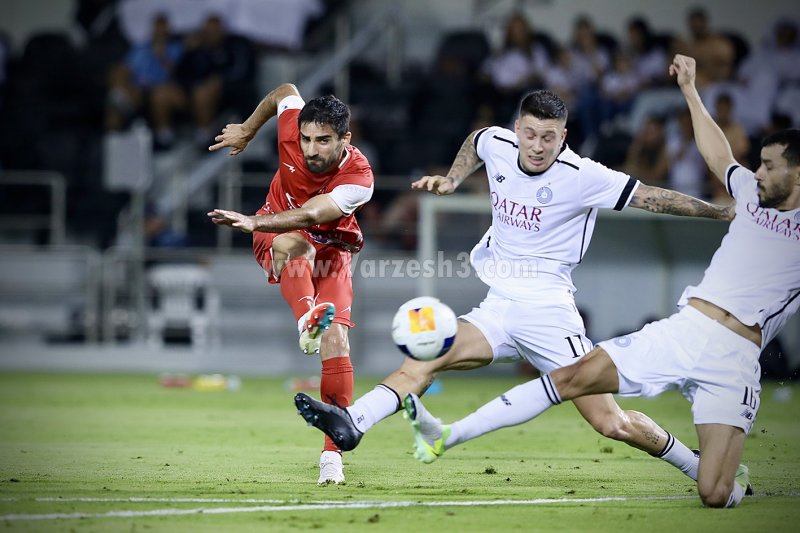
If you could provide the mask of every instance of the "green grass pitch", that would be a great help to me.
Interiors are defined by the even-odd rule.
[[[733,510],[702,509],[693,483],[669,465],[594,433],[570,405],[558,406],[531,423],[500,431],[452,450],[434,465],[423,465],[412,459],[410,431],[399,414],[373,428],[354,452],[345,455],[347,485],[316,487],[322,435],[297,416],[283,379],[245,379],[239,392],[205,392],[160,387],[156,376],[8,373],[0,375],[0,531],[299,531],[312,529],[335,532],[368,531],[797,531],[800,520],[800,452],[800,388],[794,386],[792,398],[779,402],[774,399],[775,384],[765,384],[760,414],[744,453],[757,494]],[[452,374],[443,376],[443,392],[425,400],[430,409],[448,422],[460,417],[519,382],[522,378],[478,378]],[[690,446],[697,445],[688,402],[674,392],[653,400],[620,400],[625,407],[643,410]],[[368,377],[357,380],[356,395],[364,393],[377,381]]]

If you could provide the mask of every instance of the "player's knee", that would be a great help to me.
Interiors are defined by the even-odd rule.
[[[559,394],[562,401],[570,400],[577,397],[577,393],[581,387],[579,372],[577,371],[578,364],[559,368],[548,375]]]
[[[726,506],[732,490],[732,487],[726,485],[720,482],[706,483],[698,482],[698,492],[704,507],[721,508]]]
[[[630,434],[630,430],[623,417],[615,416],[608,416],[593,425],[596,431],[608,438],[620,441],[626,441]]]

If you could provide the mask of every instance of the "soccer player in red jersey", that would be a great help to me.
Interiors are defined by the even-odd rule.
[[[320,393],[324,401],[344,407],[351,403],[353,387],[353,370],[349,356],[348,330],[355,325],[350,321],[352,298],[351,257],[363,247],[363,236],[353,213],[372,197],[374,178],[368,160],[350,143],[349,108],[334,96],[325,96],[304,102],[294,84],[282,84],[267,95],[243,124],[226,124],[209,151],[231,147],[230,155],[237,155],[243,151],[261,126],[274,116],[278,117],[279,167],[274,176],[264,205],[253,216],[216,208],[207,214],[215,224],[228,226],[253,234],[253,247],[255,258],[264,270],[270,283],[279,284],[282,294],[298,321],[301,351],[308,354],[319,354],[322,363]],[[328,436],[320,459],[320,484],[344,482],[341,452]]]

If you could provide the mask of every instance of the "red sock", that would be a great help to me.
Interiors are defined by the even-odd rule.
[[[304,257],[295,257],[286,263],[281,273],[280,283],[281,292],[285,300],[289,305],[296,319],[299,320],[313,305],[315,290],[312,279],[312,270],[311,263]]]
[[[353,368],[349,357],[345,356],[327,359],[322,361],[322,366],[320,388],[320,395],[323,402],[337,405],[343,408],[349,406],[352,400],[353,390]],[[338,448],[326,434],[325,441],[324,451],[339,451]]]

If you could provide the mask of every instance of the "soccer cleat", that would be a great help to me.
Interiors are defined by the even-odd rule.
[[[303,393],[299,393],[293,398],[299,414],[305,419],[308,424],[312,425],[323,432],[331,438],[338,448],[344,451],[350,451],[358,445],[363,435],[355,426],[348,412],[343,408],[316,400]]]
[[[440,419],[433,417],[415,394],[407,394],[403,401],[404,417],[409,420],[414,436],[414,457],[425,464],[432,463],[445,452],[445,443],[451,432],[451,426],[443,425]]]
[[[320,475],[318,481],[318,485],[333,484],[345,484],[345,477],[343,471],[342,455],[334,451],[323,451],[320,458]]]
[[[745,464],[740,464],[736,472],[735,478],[735,482],[739,484],[744,490],[745,496],[752,496],[754,493],[753,487],[749,481],[749,469]]]
[[[300,320],[300,333],[299,344],[301,351],[306,354],[311,355],[319,354],[322,334],[329,329],[335,314],[335,305],[329,302],[325,302],[317,305],[308,311]]]

